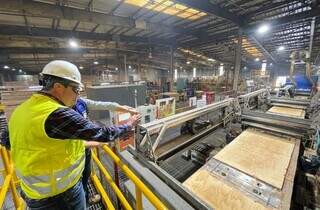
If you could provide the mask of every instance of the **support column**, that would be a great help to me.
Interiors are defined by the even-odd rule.
[[[173,47],[171,45],[170,48],[170,73],[169,71],[170,79],[169,77],[170,85],[170,90],[168,91],[172,91],[174,86],[174,69],[173,65],[174,55]]]
[[[141,79],[142,72],[141,69],[141,60],[139,55],[138,60],[138,68],[137,73],[140,77],[140,81]]]
[[[238,87],[239,75],[240,74],[241,62],[242,43],[242,39],[243,33],[242,29],[239,29],[238,42],[236,50],[235,63],[234,75],[233,88],[234,91],[237,91]]]
[[[128,82],[129,80],[128,76],[127,63],[127,55],[124,55],[124,64],[125,78],[125,82]]]
[[[314,37],[315,28],[315,24],[316,18],[314,17],[311,22],[310,35],[309,50],[309,54],[311,59],[311,57],[312,50]]]

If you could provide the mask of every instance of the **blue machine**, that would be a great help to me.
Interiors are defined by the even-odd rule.
[[[296,75],[293,77],[296,86],[295,87],[296,92],[305,93],[311,93],[312,89],[312,82],[308,79],[306,75]],[[312,76],[311,79],[313,80],[314,84],[316,84],[318,80],[318,76]],[[288,77],[286,80],[286,81],[285,85],[289,85],[292,84],[292,83]]]

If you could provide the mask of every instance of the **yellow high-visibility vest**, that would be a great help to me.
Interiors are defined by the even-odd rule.
[[[29,99],[16,108],[11,117],[9,123],[9,137],[11,145],[11,153],[17,175],[21,180],[21,187],[23,191],[29,198],[36,199],[40,199],[50,197],[62,193],[76,184],[80,180],[84,166],[85,155],[84,144],[82,140],[66,139],[53,139],[46,135],[45,128],[45,122],[48,116],[54,111],[63,106],[53,99],[47,96],[40,94],[33,94]]]

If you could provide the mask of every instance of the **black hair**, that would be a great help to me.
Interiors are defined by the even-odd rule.
[[[71,82],[71,81],[58,77],[50,75],[41,75],[39,81],[39,85],[43,86],[42,90],[48,91],[52,89],[55,83],[59,83],[65,86],[66,88]]]

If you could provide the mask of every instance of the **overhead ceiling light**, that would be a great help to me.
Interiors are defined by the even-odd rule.
[[[17,69],[13,68],[12,67],[12,71],[15,71]]]
[[[72,48],[78,48],[79,46],[77,42],[78,41],[76,41],[72,39],[70,39],[69,42],[69,46]]]
[[[83,69],[84,67],[83,66],[79,66],[79,69]]]
[[[192,62],[188,61],[185,63],[189,64]]]
[[[5,65],[4,66],[3,68],[5,69],[9,69],[9,66]]]
[[[128,67],[130,70],[132,68],[130,64]]]
[[[97,61],[92,62],[96,65],[100,63]]]
[[[280,46],[279,48],[278,46],[278,51],[282,51],[286,48],[284,46]]]
[[[216,61],[214,59],[210,58],[208,58],[208,61]]]
[[[115,70],[118,71],[118,67],[116,67]]]
[[[19,73],[23,72],[21,71],[23,70],[19,69]]]
[[[267,32],[268,30],[269,32],[270,26],[266,24],[261,25],[258,29],[258,33],[260,34],[263,34]]]
[[[260,58],[255,58],[256,63],[257,62],[260,61]]]

